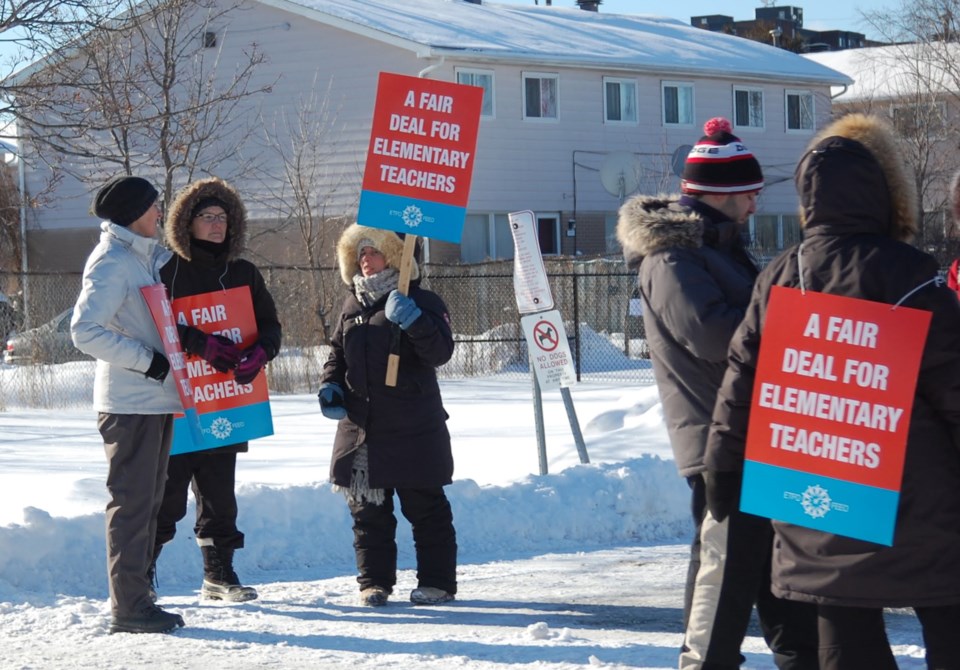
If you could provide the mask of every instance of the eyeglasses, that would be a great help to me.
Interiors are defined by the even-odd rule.
[[[225,213],[217,214],[206,213],[202,213],[195,216],[196,219],[199,219],[206,223],[221,222],[226,222],[229,216]]]

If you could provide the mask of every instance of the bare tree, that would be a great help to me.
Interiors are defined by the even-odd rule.
[[[330,93],[332,82],[322,83],[317,72],[312,85],[296,104],[261,117],[259,125],[262,129],[259,143],[273,168],[269,171],[257,171],[265,206],[276,213],[276,225],[259,231],[252,236],[277,235],[286,239],[299,239],[295,254],[289,259],[298,270],[298,281],[305,284],[296,292],[313,296],[312,309],[300,312],[304,323],[290,327],[312,342],[328,342],[340,304],[342,284],[336,271],[333,249],[346,221],[341,214],[344,199],[356,207],[362,173],[360,165],[351,166],[344,163],[345,152],[338,144],[343,131],[339,112]]]
[[[0,4],[0,39],[8,56],[0,66],[0,79],[6,79],[7,75],[38,57],[63,46],[82,34],[98,25],[118,7],[122,0],[3,0]],[[1,91],[9,82],[0,83]]]
[[[914,169],[921,201],[923,226],[916,241],[917,245],[937,254],[942,263],[955,256],[960,248],[960,231],[954,229],[947,211],[948,187],[951,176],[960,166],[955,151],[960,144],[960,125],[956,122],[960,107],[960,44],[956,41],[960,33],[960,0],[907,0],[900,8],[865,13],[864,17],[878,34],[882,35],[892,45],[868,50],[869,76],[875,80],[878,96],[864,98],[857,106],[863,110],[889,116],[897,129],[906,159]]]
[[[229,31],[215,32],[211,25],[229,24],[228,15],[239,8],[241,2],[220,4],[210,0],[127,0],[124,13],[87,33],[65,49],[52,54],[19,80],[13,113],[39,159],[50,167],[53,177],[64,173],[87,183],[98,183],[109,175],[119,173],[152,175],[161,185],[168,203],[176,186],[188,182],[211,168],[227,179],[239,166],[234,158],[240,141],[248,135],[250,98],[270,91],[272,83],[254,84],[253,74],[265,58],[255,42],[242,47],[240,62],[220,62]]]

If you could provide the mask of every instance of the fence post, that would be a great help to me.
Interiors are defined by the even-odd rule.
[[[571,266],[572,272],[571,274],[573,285],[574,345],[574,356],[577,382],[581,382],[581,337],[579,323],[580,323],[579,310],[579,290],[580,284],[579,277],[576,271],[576,265]]]

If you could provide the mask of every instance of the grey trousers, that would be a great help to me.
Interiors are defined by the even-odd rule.
[[[144,415],[99,413],[98,428],[103,439],[108,466],[107,487],[110,498],[106,508],[106,535],[107,569],[112,612],[114,616],[127,616],[136,614],[151,604],[147,573],[153,554],[158,511],[162,501],[173,432],[173,415]]]

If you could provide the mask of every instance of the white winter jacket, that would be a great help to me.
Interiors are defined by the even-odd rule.
[[[102,222],[100,241],[88,258],[84,269],[81,292],[74,309],[71,325],[72,340],[77,348],[97,359],[94,387],[94,409],[99,412],[118,414],[166,414],[182,411],[172,374],[168,375],[163,384],[145,376],[155,351],[163,352],[160,336],[139,288],[159,283],[159,268],[170,259],[173,254],[160,246],[156,239],[144,237],[111,222]]]

